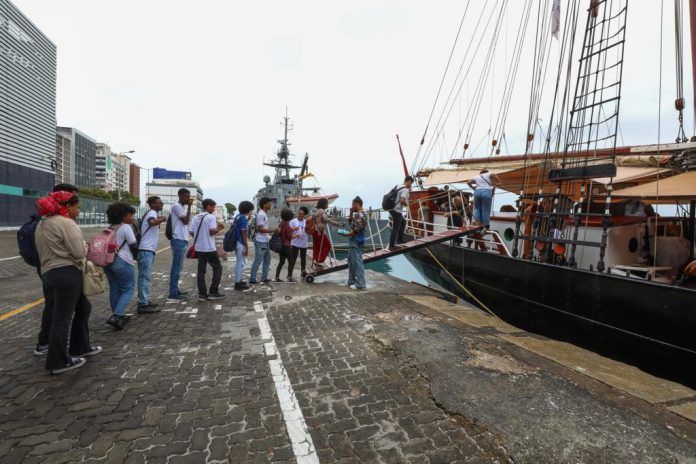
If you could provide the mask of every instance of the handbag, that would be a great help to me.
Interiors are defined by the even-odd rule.
[[[200,230],[205,218],[208,214],[204,214],[201,218],[196,234],[194,236],[194,242],[189,248],[186,253],[186,258],[191,259],[197,259],[197,254],[195,249],[195,245],[199,236]]]
[[[85,261],[85,264],[83,268],[83,294],[86,296],[91,296],[103,293],[106,291],[107,279],[103,270],[90,261]]]

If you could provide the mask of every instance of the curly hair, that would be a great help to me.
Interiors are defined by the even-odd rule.
[[[239,205],[239,213],[243,215],[245,215],[253,211],[254,207],[253,203],[252,203],[248,201],[242,201]]]
[[[293,212],[289,209],[288,210],[287,208],[282,210],[280,216],[282,220],[287,222],[288,221],[292,220],[294,216]]]
[[[108,206],[106,212],[107,218],[109,223],[113,225],[122,224],[127,214],[135,214],[136,211],[134,207],[126,203],[122,202],[116,202]]]

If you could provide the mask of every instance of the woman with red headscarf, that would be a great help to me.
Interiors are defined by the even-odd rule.
[[[80,367],[85,364],[85,357],[101,353],[102,347],[90,345],[88,323],[92,305],[83,294],[83,267],[87,248],[82,232],[76,222],[79,212],[79,199],[74,193],[59,191],[37,200],[37,209],[42,218],[36,229],[35,236],[36,247],[39,255],[42,279],[46,288],[46,295],[53,307],[53,318],[49,338],[46,368],[52,374],[57,374]]]

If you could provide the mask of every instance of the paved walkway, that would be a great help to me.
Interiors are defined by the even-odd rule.
[[[696,447],[688,425],[669,415],[673,428],[664,419],[620,406],[599,391],[583,387],[532,358],[518,356],[491,326],[465,325],[425,304],[430,292],[371,273],[371,289],[360,293],[341,286],[341,275],[316,284],[283,284],[242,293],[230,290],[233,261],[224,262],[223,287],[228,296],[220,302],[167,303],[160,297],[164,310],[157,315],[135,316],[125,330],[116,332],[104,324],[109,312],[104,295],[94,298],[91,325],[93,343],[104,345],[104,352],[82,368],[53,378],[43,371],[43,359],[31,355],[40,316],[40,304],[0,321],[0,462],[111,462],[115,463],[246,462],[411,462],[415,463],[486,462],[694,462]],[[39,281],[31,272],[0,280],[0,294],[35,291]],[[162,251],[155,261],[154,294],[164,295],[168,282],[169,250]],[[186,289],[193,285],[195,262],[187,261],[182,280]]]

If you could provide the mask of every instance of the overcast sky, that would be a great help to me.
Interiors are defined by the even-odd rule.
[[[270,170],[260,164],[275,152],[282,128],[279,123],[287,105],[294,124],[291,149],[298,155],[309,152],[311,168],[326,193],[340,193],[337,204],[346,205],[355,194],[361,194],[368,205],[379,205],[382,194],[403,176],[394,134],[400,133],[410,166],[467,1],[399,1],[379,0],[266,2],[145,0],[12,0],[58,46],[58,87],[57,118],[59,125],[74,126],[118,151],[135,150],[133,158],[140,166],[192,171],[207,195],[221,202],[251,199]],[[660,11],[659,0],[631,0],[630,5],[621,125],[625,144],[657,142]],[[662,141],[672,141],[676,135],[674,101],[674,18],[671,0],[665,4]],[[522,1],[514,0],[505,21],[506,31],[496,53],[497,77],[509,59]],[[521,80],[508,120],[508,134],[525,132],[529,87]],[[687,135],[693,135],[690,71],[685,75],[687,96]],[[484,137],[494,108],[488,97],[477,139]],[[532,57],[528,48],[523,55],[520,75],[529,76]],[[465,22],[465,31],[472,31],[478,16],[473,7]],[[503,80],[500,76],[489,86],[489,95],[495,95]],[[524,140],[509,140],[510,152],[519,150]],[[465,94],[459,107],[468,105]],[[685,69],[692,69],[687,55]],[[457,139],[454,131],[446,140]]]

